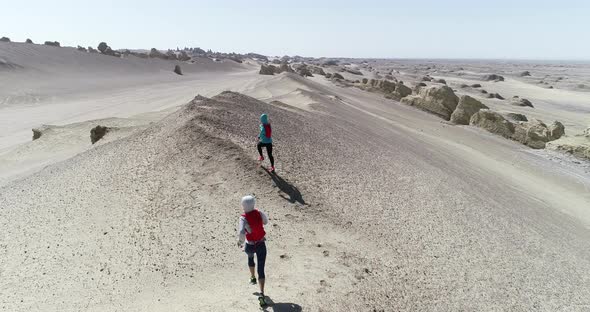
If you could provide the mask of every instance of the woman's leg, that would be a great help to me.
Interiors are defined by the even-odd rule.
[[[245,251],[248,257],[248,265],[251,275],[251,277],[255,277],[254,273],[255,269],[255,265],[254,258],[255,249],[253,245],[247,244],[246,243]]]
[[[272,167],[274,167],[274,158],[272,154],[272,143],[270,143],[266,145],[266,148],[269,159]]]
[[[265,276],[264,267],[265,269],[265,261],[267,252],[265,243],[263,242],[262,242],[256,245],[256,253],[258,265],[257,271],[258,271],[259,282],[260,290],[261,294],[264,294]]]
[[[260,157],[263,157],[262,152],[262,143],[259,142],[257,145],[257,149],[259,153]]]

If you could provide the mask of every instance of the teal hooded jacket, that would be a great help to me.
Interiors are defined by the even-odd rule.
[[[260,123],[260,132],[258,138],[259,136],[260,143],[267,144],[273,143],[272,142],[272,135],[271,126],[269,122],[268,121],[268,117],[265,113],[260,116],[261,125]]]

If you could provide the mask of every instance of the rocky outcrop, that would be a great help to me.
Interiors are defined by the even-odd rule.
[[[555,141],[549,142],[546,145],[546,149],[558,151],[567,153],[581,159],[590,160],[590,138],[585,136],[576,136],[572,137],[565,137]]]
[[[535,149],[540,149],[544,148],[546,143],[549,141],[548,136],[548,128],[543,122],[536,119],[532,119],[527,122],[519,122],[515,124],[515,130],[513,134],[512,139],[528,146]]]
[[[174,73],[175,73],[179,75],[183,75],[180,65],[175,65],[174,70],[173,69]]]
[[[245,61],[242,61],[242,59],[236,56],[231,56],[227,58],[228,60],[233,61],[237,63],[241,64]],[[180,57],[177,59],[180,60]]]
[[[345,78],[340,74],[338,73],[334,73],[331,75],[332,79],[341,79],[341,80]],[[328,78],[327,74],[326,77]]]
[[[91,143],[94,144],[101,139],[108,133],[110,129],[109,127],[97,125],[96,127],[95,127],[90,130],[90,135]]]
[[[439,116],[446,120],[449,120],[459,101],[459,99],[450,87],[445,85],[443,86],[433,86],[425,88],[421,88],[418,96],[408,96],[402,99],[402,103],[420,108],[421,109]]]
[[[483,109],[488,109],[488,107],[477,100],[467,95],[464,95],[460,97],[458,104],[456,108],[451,115],[450,121],[454,123],[464,125],[468,125],[472,116],[480,110]]]
[[[442,79],[436,79],[435,82],[445,84],[446,86],[446,80]]]
[[[309,66],[301,66],[296,69],[296,73],[303,77],[313,77],[313,75],[308,67]]]
[[[297,73],[301,76],[304,77],[313,77],[313,75],[309,69],[307,68],[300,68]]]
[[[328,79],[332,77],[332,74],[330,73],[326,73],[325,76],[325,78],[329,78]]]
[[[27,38],[25,42],[25,43],[29,44],[33,44],[34,43],[31,39]]]
[[[551,141],[556,140],[562,137],[565,133],[565,129],[564,125],[560,122],[559,121],[555,121],[550,125],[548,127],[548,140]]]
[[[514,131],[514,125],[497,112],[492,111],[488,109],[481,109],[473,115],[470,120],[469,124],[486,130],[491,133],[497,134],[506,138],[512,138]]]
[[[590,126],[580,135],[571,136],[567,137],[563,137],[557,140],[547,143],[546,147],[547,149],[565,152],[571,154],[576,157],[583,159],[590,160]]]
[[[34,128],[32,129],[33,135],[32,140],[36,140],[40,138],[41,137],[43,133],[43,129],[38,128]]]
[[[291,69],[291,66],[285,63],[284,63],[282,64],[281,64],[279,68],[279,72],[288,72],[293,73],[294,71],[292,67]]]
[[[471,87],[474,88],[480,88],[481,86],[481,84],[477,83],[476,84],[472,84]]]
[[[165,55],[166,59],[171,60],[178,60],[176,53],[174,51],[168,50]]]
[[[323,68],[316,66],[309,66],[309,70],[310,70],[312,74],[316,74],[320,75],[325,76],[326,73],[324,72]]]
[[[89,46],[87,49],[88,52],[91,53],[98,53],[99,51],[95,49],[94,48]]]
[[[395,84],[395,89],[390,96],[391,98],[399,101],[400,100],[412,94],[412,89],[406,86],[403,83],[399,82]]]
[[[255,53],[249,52],[251,53],[247,53],[246,56],[247,58],[251,58],[255,60],[259,60],[267,62],[268,61],[268,57],[257,53]]]
[[[116,57],[120,57],[121,55],[122,54],[118,51],[114,51],[109,45],[104,42],[101,42],[97,47],[98,51],[102,54]]]
[[[0,42],[11,42],[11,40],[7,37],[1,37],[0,40]]]
[[[166,56],[158,50],[154,48],[152,48],[149,53],[148,56],[151,58],[157,58],[166,59]]]
[[[507,112],[506,117],[514,121],[528,121],[527,117],[525,115],[517,113],[508,113]]]
[[[504,77],[496,74],[489,74],[484,76],[483,75],[483,80],[486,81],[496,81],[494,82],[504,81]]]
[[[513,140],[535,149],[540,149],[545,148],[547,143],[561,137],[565,131],[563,125],[559,122],[555,122],[549,127],[541,121],[536,119],[526,120],[526,116],[520,114],[510,113],[506,116],[514,116],[514,120],[524,120],[526,121],[516,121],[513,123],[504,118],[501,114],[487,109],[481,109],[471,117],[469,124],[475,126],[482,128],[490,132]]]
[[[105,51],[104,50],[103,54],[106,55],[117,57],[120,57],[121,55],[121,53],[117,51],[112,50],[111,47],[107,47]]]
[[[83,47],[78,45],[77,48],[77,50],[83,52],[87,52],[87,49]]]
[[[504,100],[504,99],[500,94],[496,93],[489,93],[487,96],[487,98],[496,98],[494,99]]]
[[[180,61],[187,62],[185,61],[190,61],[191,59],[191,58],[184,50],[180,52],[178,56],[178,60]]]
[[[346,72],[350,73],[354,75],[361,75],[361,76],[363,75],[362,72],[356,69],[345,67],[341,68]]]
[[[534,108],[533,104],[527,99],[523,98],[519,98],[518,96],[514,96],[511,100],[510,104],[517,106],[525,107],[529,107]]]
[[[518,74],[521,78],[522,77],[531,76],[530,72],[528,71],[524,71]]]
[[[44,44],[45,45],[49,46],[60,47],[60,43],[56,41],[45,41]]]
[[[269,65],[262,64],[260,69],[259,74],[264,75],[274,75],[275,72],[277,72],[277,67],[269,64]]]
[[[133,55],[137,57],[145,59],[149,58],[149,57],[148,53],[138,52],[132,52],[131,55]]]
[[[100,42],[98,46],[97,47],[98,51],[102,52],[101,53],[105,54],[106,51],[107,53],[107,49],[111,49],[110,48],[106,42]]]
[[[547,142],[553,141],[558,139],[565,134],[565,128],[560,122],[556,121],[549,126],[537,119],[531,119],[530,121],[524,122],[519,122],[515,124],[515,131],[512,137],[512,139],[528,146],[532,148],[539,149],[545,148]]]
[[[386,93],[390,93],[396,90],[396,83],[386,80],[370,79],[368,84],[375,89],[379,90]]]
[[[428,82],[432,81],[432,78],[428,76],[425,76],[421,78],[421,81],[428,81]]]

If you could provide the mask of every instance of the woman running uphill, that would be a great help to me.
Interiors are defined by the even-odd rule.
[[[259,154],[259,161],[263,161],[264,159],[262,152],[262,147],[266,147],[266,149],[271,165],[269,169],[270,173],[275,171],[274,163],[274,159],[272,153],[272,131],[271,126],[268,120],[268,115],[263,113],[260,117],[261,124],[260,125],[260,132],[258,136],[259,141],[257,147]]]
[[[250,280],[251,284],[256,284],[255,269],[254,254],[256,254],[258,265],[257,271],[258,273],[258,281],[260,289],[260,295],[258,299],[261,306],[267,305],[264,294],[265,276],[264,269],[267,250],[266,251],[264,225],[268,223],[268,217],[261,211],[255,209],[255,197],[248,195],[241,198],[241,203],[244,213],[239,217],[238,234],[238,247],[242,249],[245,240],[245,251],[248,257],[248,265],[251,275]]]

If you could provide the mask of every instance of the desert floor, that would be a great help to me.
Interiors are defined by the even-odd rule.
[[[172,74],[173,62],[164,60],[120,59],[98,54],[84,54],[74,49],[0,42],[0,204],[0,306],[7,311],[250,311],[259,309],[256,299],[257,286],[249,285],[245,254],[236,247],[236,225],[241,211],[239,200],[245,194],[256,194],[259,207],[269,215],[266,295],[273,301],[267,311],[499,311],[584,311],[590,309],[590,167],[587,162],[551,151],[532,149],[473,127],[453,125],[434,116],[376,94],[338,84],[319,75],[306,79],[290,72],[272,76],[258,75],[259,64],[252,60],[241,63],[204,59],[183,66],[184,76]],[[576,89],[588,79],[583,69],[569,74],[577,82],[548,89],[506,74],[523,68],[521,64],[470,63],[458,65],[439,61],[436,73],[423,61],[379,61],[374,70],[362,72],[366,78],[380,70],[398,70],[394,75],[407,81],[427,73],[453,84],[480,82],[488,91],[529,97],[535,104],[534,114],[547,121],[561,120],[572,133],[581,132],[589,123],[589,92]],[[269,174],[256,160],[255,140],[260,113],[268,113],[272,122],[277,173]],[[115,128],[92,146],[88,131],[97,124]],[[504,83],[482,82],[477,77],[491,71],[506,75]],[[31,142],[31,129],[45,125],[42,137]],[[475,74],[457,75],[452,65]],[[522,109],[497,102],[497,109]],[[545,64],[541,70],[555,71]]]

